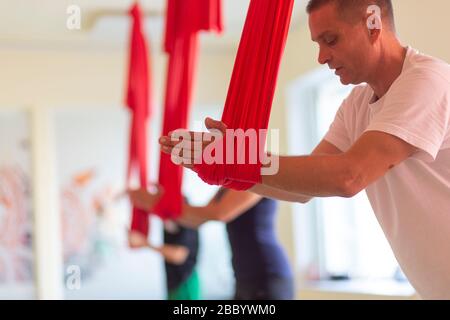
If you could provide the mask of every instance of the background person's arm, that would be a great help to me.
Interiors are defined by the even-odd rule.
[[[223,195],[219,198],[217,195],[205,206],[199,207],[190,205],[185,203],[183,206],[183,212],[181,217],[176,221],[188,227],[195,228],[208,221],[220,221],[226,223],[233,220],[254,206],[261,200],[261,196],[251,192],[241,191],[237,191],[228,189],[223,191]]]
[[[208,221],[216,221],[229,222],[255,205],[261,200],[261,196],[251,192],[245,191],[238,191],[228,189],[220,191],[206,206],[192,206],[186,203],[183,204],[182,215],[176,221],[187,227],[196,228]],[[147,190],[143,188],[127,191],[133,205],[144,210],[149,210],[155,206],[162,195],[162,192],[158,186],[155,193],[151,193]],[[223,192],[219,198],[218,194]]]
[[[137,249],[148,248],[161,254],[165,260],[169,263],[176,265],[182,265],[186,260],[189,254],[189,249],[183,245],[167,244],[163,244],[160,246],[155,246],[150,243],[146,236],[136,231],[130,231],[128,234],[128,241],[130,248]]]

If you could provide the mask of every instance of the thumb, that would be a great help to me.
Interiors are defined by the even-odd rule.
[[[207,117],[205,120],[205,125],[208,130],[215,129],[216,129],[222,132],[224,134],[227,128],[227,127],[224,123],[220,121],[214,120],[211,118]]]

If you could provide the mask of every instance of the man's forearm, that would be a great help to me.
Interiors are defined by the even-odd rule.
[[[279,157],[279,169],[277,173],[273,175],[266,175],[262,176],[262,185],[280,190],[303,197],[316,197],[349,196],[348,185],[352,180],[352,171],[348,163],[342,155],[311,155],[313,156],[283,157]]]
[[[267,198],[271,198],[283,201],[291,202],[306,203],[310,201],[312,197],[306,195],[296,194],[279,189],[276,189],[262,184],[258,184],[248,190],[254,193],[258,194]]]

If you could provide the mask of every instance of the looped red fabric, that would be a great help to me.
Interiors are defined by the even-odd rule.
[[[293,8],[294,0],[275,1],[271,0],[251,0],[236,59],[222,118],[228,129],[242,129],[246,132],[250,129],[257,129],[258,156],[260,147],[265,145],[266,135],[259,136],[259,130],[267,129],[269,121],[278,75],[279,68],[287,37]],[[202,180],[208,184],[219,185],[238,190],[247,190],[256,184],[261,182],[261,174],[262,160],[259,155],[256,164],[247,163],[222,164],[218,163],[212,164],[203,163],[196,165],[194,169]],[[245,154],[248,155],[250,145],[239,146],[245,149]],[[227,141],[226,136],[223,141]]]
[[[126,104],[131,113],[132,119],[130,130],[129,153],[127,180],[130,181],[134,172],[138,173],[140,186],[147,187],[147,122],[151,115],[150,99],[151,91],[151,85],[149,73],[148,46],[142,29],[141,10],[138,4],[134,4],[130,10],[129,13],[133,21],[131,33],[129,60],[128,86],[126,97]],[[149,223],[148,215],[146,211],[135,208],[133,208],[132,215],[131,230],[140,232],[148,235]]]
[[[168,0],[167,7],[166,29],[164,47],[169,59],[167,75],[163,126],[162,135],[167,135],[170,131],[187,127],[191,106],[198,56],[198,36],[200,31],[215,31],[219,33],[223,30],[222,21],[221,0]],[[170,156],[161,152],[160,157],[159,184],[164,188],[164,193],[157,205],[151,211],[163,219],[175,219],[181,215],[183,200],[181,191],[183,174],[183,168],[172,163]]]
[[[246,190],[256,183],[261,183],[260,178],[261,162],[257,160],[263,148],[258,145],[258,141],[263,141],[264,137],[260,140],[253,134],[253,144],[247,146],[248,142],[243,131],[239,132],[235,135],[235,131],[228,129],[225,135],[205,148],[203,155],[203,160],[206,164],[206,171],[199,165],[194,166],[194,170],[202,180],[206,180],[210,184],[215,185],[219,185],[238,190]]]

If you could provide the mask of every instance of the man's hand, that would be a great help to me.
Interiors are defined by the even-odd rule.
[[[198,132],[179,130],[169,132],[168,136],[162,136],[159,140],[160,145],[163,152],[172,156],[186,168],[193,169],[195,163],[202,160],[204,149],[217,138],[225,135],[227,127],[223,122],[214,120],[206,117],[205,122],[206,128],[211,132]]]
[[[133,206],[142,210],[148,211],[152,209],[156,205],[160,199],[163,193],[162,187],[158,185],[155,186],[156,192],[150,193],[147,189],[143,188],[132,190],[127,191],[128,195]]]

